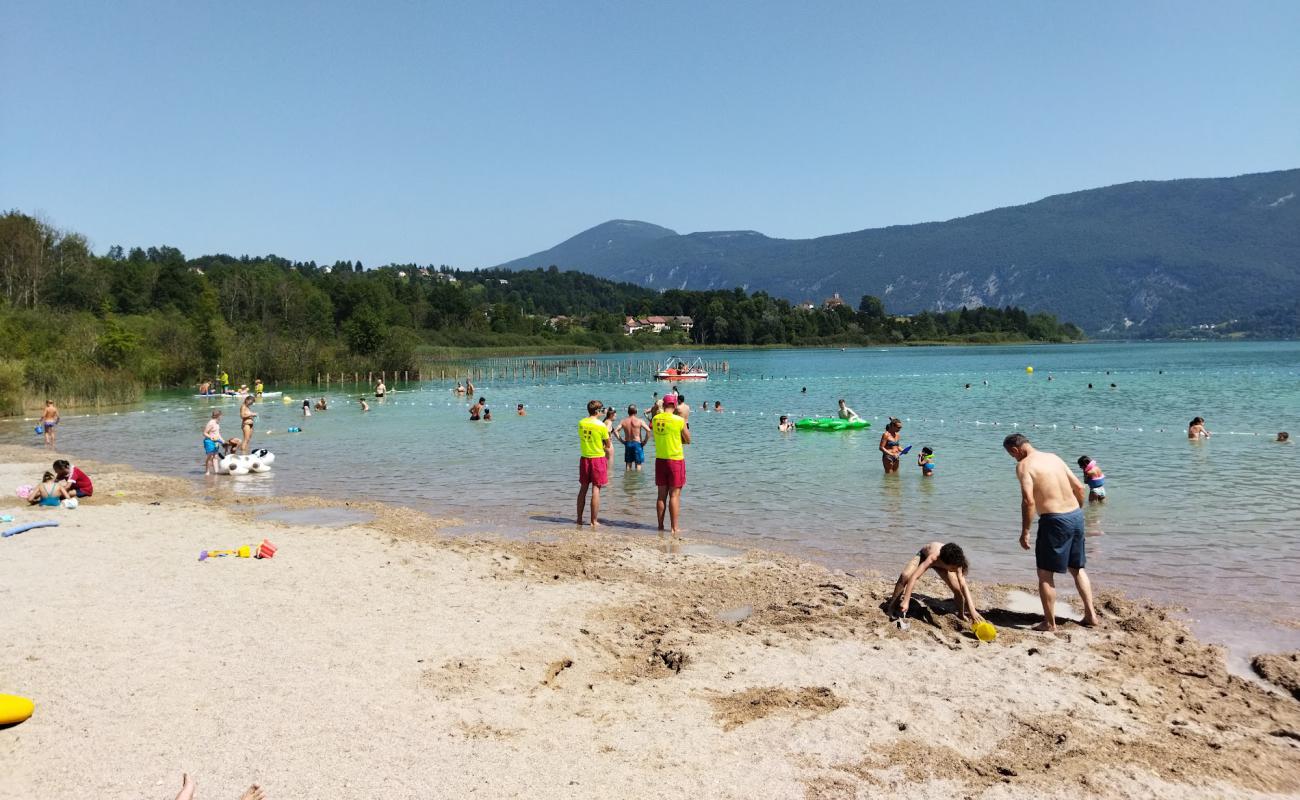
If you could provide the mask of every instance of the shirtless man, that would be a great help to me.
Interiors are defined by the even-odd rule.
[[[480,421],[482,412],[485,407],[485,398],[479,397],[477,402],[469,408],[469,421]]]
[[[649,425],[638,416],[638,408],[633,404],[627,408],[628,416],[619,425],[615,433],[617,440],[625,446],[625,471],[633,470],[640,471],[644,462],[644,444],[649,440]]]
[[[376,384],[374,392],[377,399],[384,399],[387,392],[387,387],[382,379]]]
[[[920,549],[912,558],[900,574],[886,610],[891,614],[896,610],[899,617],[906,618],[913,588],[918,580],[927,570],[932,569],[943,579],[953,593],[953,598],[959,618],[967,618],[976,623],[984,620],[977,611],[965,576],[970,567],[961,547],[954,543],[931,542]]]
[[[1091,627],[1100,623],[1093,602],[1092,587],[1084,569],[1086,563],[1083,506],[1085,491],[1083,485],[1056,454],[1036,450],[1025,436],[1017,433],[1004,438],[1004,448],[1017,462],[1016,472],[1021,488],[1021,548],[1030,550],[1030,527],[1037,513],[1039,524],[1035,552],[1040,599],[1044,610],[1044,621],[1034,630],[1055,631],[1055,574],[1071,573],[1084,608],[1083,625]]]
[[[43,429],[44,442],[47,447],[54,448],[56,436],[55,429],[60,420],[59,412],[56,406],[52,400],[47,400],[45,406],[41,422]]]
[[[846,401],[843,399],[838,400],[838,418],[849,421],[856,421],[860,419],[859,415],[852,409],[846,405]]]

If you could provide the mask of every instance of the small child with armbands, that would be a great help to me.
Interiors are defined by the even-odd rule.
[[[922,471],[923,477],[933,477],[935,468],[934,455],[934,451],[929,447],[923,447],[918,457],[917,462]]]
[[[1089,488],[1089,502],[1104,502],[1106,497],[1105,476],[1096,462],[1086,454],[1078,458],[1077,462],[1083,472],[1084,481]]]

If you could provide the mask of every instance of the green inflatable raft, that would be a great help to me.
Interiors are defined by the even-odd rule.
[[[870,423],[862,420],[851,421],[835,418],[805,418],[795,422],[795,428],[803,430],[834,431],[858,430],[870,427]]]

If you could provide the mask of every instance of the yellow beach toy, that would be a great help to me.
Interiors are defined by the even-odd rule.
[[[986,621],[980,621],[972,625],[972,630],[979,640],[986,643],[994,641],[997,637],[997,629],[990,623]]]
[[[6,726],[20,723],[28,719],[34,712],[34,703],[29,699],[14,695],[0,694],[0,726]]]

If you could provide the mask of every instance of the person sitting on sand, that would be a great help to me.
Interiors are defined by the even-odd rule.
[[[859,415],[852,409],[846,405],[846,401],[843,399],[838,400],[838,418],[849,421],[856,421],[860,420]]]
[[[787,415],[781,415],[779,419],[778,428],[779,432],[788,432],[795,429],[794,424],[790,422]]]
[[[66,488],[55,479],[55,474],[50,471],[45,471],[42,476],[41,483],[37,486],[26,496],[30,505],[36,505],[56,507],[64,500],[71,497]]]
[[[79,498],[89,497],[93,496],[93,485],[90,478],[84,471],[65,460],[61,459],[53,462],[53,469],[59,481],[63,483],[68,492]]]
[[[371,409],[365,397],[360,397],[359,400],[360,407],[363,412],[367,412]]]
[[[1093,602],[1092,586],[1085,570],[1086,556],[1083,505],[1085,488],[1059,457],[1052,453],[1036,450],[1025,436],[1017,433],[1005,437],[1003,445],[1005,451],[1016,460],[1016,475],[1021,487],[1021,533],[1019,543],[1023,549],[1030,550],[1030,529],[1036,514],[1038,518],[1037,542],[1034,546],[1040,599],[1044,612],[1044,621],[1034,629],[1047,632],[1055,631],[1055,575],[1070,572],[1085,612],[1081,624],[1090,627],[1100,623]]]
[[[886,608],[886,613],[906,618],[909,609],[911,594],[916,583],[927,570],[934,570],[944,581],[952,592],[957,616],[977,623],[983,620],[976,607],[966,579],[969,564],[961,547],[954,543],[931,542],[923,547],[913,556],[900,574]]]
[[[482,412],[485,407],[485,397],[479,397],[477,402],[469,408],[469,421],[480,421]]]
[[[1288,432],[1283,431],[1277,434],[1276,443],[1290,444],[1289,436]]]
[[[1090,456],[1085,455],[1078,457],[1077,462],[1084,475],[1084,481],[1089,488],[1088,502],[1104,502],[1106,497],[1105,480],[1105,475],[1095,461]]]
[[[316,411],[327,411],[327,403],[325,398],[321,397],[316,403],[314,407]]]
[[[1208,439],[1211,434],[1205,428],[1203,417],[1197,416],[1190,421],[1187,433],[1188,440],[1201,440]]]
[[[186,774],[183,774],[182,787],[175,800],[194,800],[197,783]],[[262,790],[257,784],[253,784],[240,796],[239,800],[265,800],[266,796]]]

